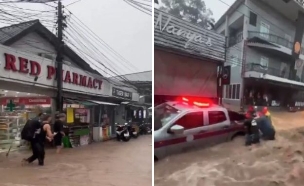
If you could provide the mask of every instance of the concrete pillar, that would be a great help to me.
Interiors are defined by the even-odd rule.
[[[55,97],[52,97],[51,100],[51,114],[52,120],[54,123],[55,120],[56,106],[57,101]]]
[[[244,14],[246,15],[244,15],[243,30],[243,40],[247,40],[248,38],[248,31],[249,21],[250,11],[248,7],[249,7],[249,0],[245,0],[245,9]]]
[[[229,45],[229,33],[230,35],[229,30],[229,17],[230,16],[226,15],[225,24],[225,37],[227,38],[226,42],[226,46],[228,49]]]

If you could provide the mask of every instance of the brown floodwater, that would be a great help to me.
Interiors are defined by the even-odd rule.
[[[132,139],[128,142],[109,141],[72,149],[63,149],[62,154],[56,155],[53,149],[47,151],[46,154],[45,166],[39,167],[35,161],[32,165],[21,166],[21,159],[30,155],[28,152],[13,152],[7,159],[4,154],[0,154],[0,186],[86,186],[145,186],[152,186],[152,135],[146,136],[141,136],[137,139]]]
[[[156,186],[249,186],[302,186],[304,181],[304,113],[288,113],[283,112],[279,113],[273,113],[273,121],[278,133],[276,141],[272,141],[262,142],[259,146],[244,147],[244,138],[238,138],[234,141],[218,145],[210,148],[197,150],[181,154],[174,155],[161,160],[155,164],[155,169],[154,173]]]

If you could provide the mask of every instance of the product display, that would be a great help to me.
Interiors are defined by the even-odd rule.
[[[65,132],[67,135],[69,140],[72,147],[73,148],[80,146],[87,145],[89,144],[91,140],[90,139],[90,130],[89,125],[80,125],[76,126],[71,125],[73,126],[65,126]]]
[[[13,142],[13,148],[20,146],[21,142],[20,132],[25,124],[26,120],[25,119],[24,114],[20,113],[7,113],[3,112],[5,113],[0,113],[0,150],[4,150],[9,148]]]

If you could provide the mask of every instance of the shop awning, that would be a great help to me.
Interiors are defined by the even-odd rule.
[[[91,106],[98,105],[96,103],[88,101],[79,100],[77,99],[78,100],[74,99],[70,99],[64,98],[64,102],[67,104],[77,104],[87,106]]]
[[[98,101],[92,100],[88,100],[91,102],[102,105],[118,105],[118,104],[106,102]]]

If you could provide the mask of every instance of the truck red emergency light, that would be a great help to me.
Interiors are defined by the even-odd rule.
[[[193,101],[190,102],[188,98],[182,97],[182,101],[187,103],[188,104],[192,104],[196,106],[203,107],[209,107],[210,105],[210,103],[206,102],[201,102],[195,101],[191,102]]]

